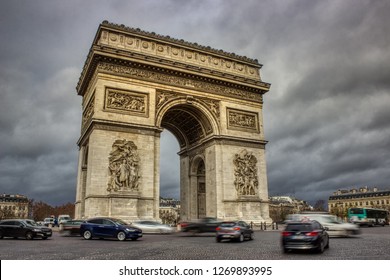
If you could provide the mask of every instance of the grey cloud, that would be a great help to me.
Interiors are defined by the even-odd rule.
[[[266,138],[269,142],[266,148],[269,194],[290,194],[309,201],[324,199],[335,190],[354,185],[374,185],[388,189],[390,161],[388,157],[390,144],[389,79],[390,20],[388,16],[390,5],[389,1],[313,1],[307,0],[279,1],[184,1],[39,1],[1,1],[0,6],[0,64],[0,140],[2,144],[0,151],[0,192],[21,193],[56,204],[74,201],[78,152],[76,142],[80,133],[81,109],[81,97],[77,96],[75,88],[90,46],[99,24],[104,20],[161,34],[257,59],[264,65],[261,71],[263,80],[272,84],[271,91],[264,96],[264,125]],[[176,140],[164,134],[161,139],[161,195],[179,197],[179,148]]]

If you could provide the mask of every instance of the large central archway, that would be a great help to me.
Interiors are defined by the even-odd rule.
[[[170,93],[169,97],[166,93],[160,93],[159,98],[160,101],[156,121],[156,125],[169,130],[178,140],[180,147],[180,187],[181,215],[182,219],[190,219],[216,215],[216,211],[212,206],[212,202],[215,201],[210,192],[206,192],[206,164],[204,158],[204,146],[207,140],[219,134],[219,128],[217,122],[213,116],[201,102],[193,98],[189,98],[179,94]],[[185,164],[189,161],[189,167]],[[207,190],[212,188],[211,185]]]
[[[78,142],[80,149],[76,209],[76,217],[113,216],[129,221],[141,219],[159,219],[160,176],[160,135],[164,128],[173,133],[179,142],[181,219],[189,219],[211,216],[223,219],[241,219],[251,222],[269,222],[268,203],[268,190],[266,177],[265,144],[262,122],[263,94],[268,91],[270,85],[260,80],[260,64],[255,60],[127,27],[103,22],[99,27],[76,89],[83,98],[83,112],[81,136]]]

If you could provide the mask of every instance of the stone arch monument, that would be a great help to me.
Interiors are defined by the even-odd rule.
[[[263,96],[271,86],[260,79],[260,64],[255,60],[218,50],[104,21],[99,27],[86,60],[77,88],[78,95],[82,96],[82,120],[81,135],[78,141],[79,155],[76,202],[76,218],[87,218],[95,216],[114,216],[129,221],[144,219],[159,220],[160,174],[160,135],[164,128],[175,134],[180,146],[180,181],[181,219],[185,220],[207,216],[223,219],[242,219],[249,222],[270,222],[265,156],[265,145],[262,114]]]

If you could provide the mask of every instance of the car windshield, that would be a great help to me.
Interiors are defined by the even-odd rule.
[[[25,221],[28,225],[37,226],[39,225],[34,221],[32,220],[27,220]]]
[[[312,230],[312,226],[309,224],[291,224],[287,226],[286,231],[300,231],[304,232],[306,231],[310,231]]]
[[[126,225],[129,224],[124,221],[119,219],[112,219],[112,221],[119,225]]]
[[[236,223],[234,222],[224,222],[226,223],[222,223],[221,222],[220,227],[231,227],[235,226]]]
[[[325,216],[324,218],[324,222],[328,223],[339,224],[341,223],[337,218],[336,216]]]

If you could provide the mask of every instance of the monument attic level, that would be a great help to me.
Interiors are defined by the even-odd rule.
[[[129,221],[141,219],[159,219],[159,162],[160,134],[163,128],[170,130],[178,139],[180,146],[180,181],[181,219],[187,219],[211,216],[222,218],[240,218],[252,222],[270,221],[268,210],[268,192],[264,151],[266,142],[264,138],[262,117],[263,95],[271,86],[260,79],[261,65],[255,60],[176,39],[110,23],[104,21],[99,27],[85,63],[77,88],[77,93],[83,97],[82,105],[83,109],[81,133],[78,143],[80,149],[76,201],[76,217],[113,216]]]

